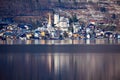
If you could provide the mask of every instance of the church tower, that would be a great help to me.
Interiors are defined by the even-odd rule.
[[[52,26],[51,17],[51,13],[48,13],[48,23],[47,27],[51,27]]]

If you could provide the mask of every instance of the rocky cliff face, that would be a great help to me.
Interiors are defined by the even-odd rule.
[[[2,16],[7,15],[11,15],[9,16],[14,15],[36,15],[40,13],[41,11],[42,10],[49,9],[50,4],[48,3],[50,3],[49,0],[1,0],[0,3],[0,15]]]
[[[65,3],[65,6],[67,2],[68,6],[70,4],[75,4],[77,2],[83,2],[86,0],[1,0],[0,3],[0,16],[8,15],[6,16],[11,15],[9,16],[13,15],[11,16],[18,15],[37,15],[41,13],[41,11],[48,10],[53,8],[57,6],[64,6]]]

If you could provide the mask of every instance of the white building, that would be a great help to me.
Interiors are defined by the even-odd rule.
[[[68,18],[60,17],[60,19],[59,26],[62,31],[68,31],[69,23],[69,19]]]
[[[95,3],[99,1],[100,0],[87,0],[87,2],[92,1],[90,2],[95,2]]]
[[[54,25],[63,31],[68,31],[69,23],[69,19],[59,15],[60,14],[54,14]]]
[[[60,18],[59,20],[59,14],[54,14],[54,25],[57,26],[59,25]]]

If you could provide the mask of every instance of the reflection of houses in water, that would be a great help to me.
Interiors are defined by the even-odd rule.
[[[48,53],[47,59],[48,69],[49,67],[49,72],[52,72],[52,63],[53,65],[52,60],[52,55]]]
[[[94,75],[98,74],[95,72],[100,72],[100,70],[103,60],[102,58],[104,57],[100,56],[99,56],[95,54],[89,53],[91,54],[86,54],[88,53],[84,54],[80,54],[79,56],[77,55],[74,56],[74,62],[72,63],[75,63],[77,68],[79,69],[77,69],[78,73],[76,74],[82,74],[83,75],[85,80],[88,80],[92,78],[93,80],[97,79],[96,78]],[[80,76],[79,79],[81,79]]]
[[[54,57],[54,68],[55,74],[59,74],[59,72],[63,70],[64,72],[64,70],[69,68],[69,56],[59,54],[55,54]]]
[[[92,2],[97,2],[101,0],[51,0],[51,2],[55,2],[68,3],[72,3],[79,2],[77,3],[82,2],[87,2],[91,1]]]
[[[48,55],[50,56],[46,59],[48,59],[48,63],[49,69],[55,69],[53,70],[56,75],[70,75],[65,77],[70,80],[73,80],[75,76],[78,80],[82,79],[85,80],[91,79],[90,78],[94,80],[99,79],[99,77],[102,77],[102,80],[107,79],[112,80],[112,76],[118,75],[120,71],[119,66],[120,66],[119,61],[119,56],[118,58],[114,58],[116,57],[111,55],[97,54],[91,54],[93,53],[85,54],[73,54],[75,55],[67,54],[63,54],[59,53],[61,54]],[[115,60],[115,64],[114,62]],[[74,75],[75,74],[77,75]]]
[[[7,74],[11,74],[11,70],[15,71],[15,76],[11,76],[10,78],[19,79],[19,76],[24,76],[26,77],[21,77],[22,80],[27,79],[31,79],[31,77],[36,80],[46,78],[44,79],[48,80],[51,76],[53,80],[54,79],[59,80],[57,79],[66,80],[76,80],[74,79],[81,80],[90,80],[88,79],[97,80],[118,80],[120,79],[119,75],[120,71],[120,54],[108,54],[100,53],[102,54],[94,53],[86,53],[82,54],[76,53],[77,54],[57,53],[47,53],[49,54],[42,53],[44,54],[40,53],[34,54],[27,53],[25,54],[3,54],[0,56],[0,60],[5,63],[8,63],[4,66],[7,66]],[[15,68],[14,69],[12,68],[11,67],[11,66]],[[0,64],[1,67],[3,65],[1,64]]]

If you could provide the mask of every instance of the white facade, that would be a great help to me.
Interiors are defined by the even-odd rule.
[[[59,26],[60,27],[69,27],[69,19],[68,18],[60,17]]]
[[[68,31],[69,23],[69,19],[68,18],[60,17],[60,19],[59,26],[62,31]]]
[[[59,25],[60,18],[59,20],[59,14],[54,14],[54,25],[57,26]]]
[[[64,17],[65,16],[59,16],[59,14],[54,14],[54,23],[56,27],[58,27],[63,31],[68,31],[69,23],[69,19]]]

